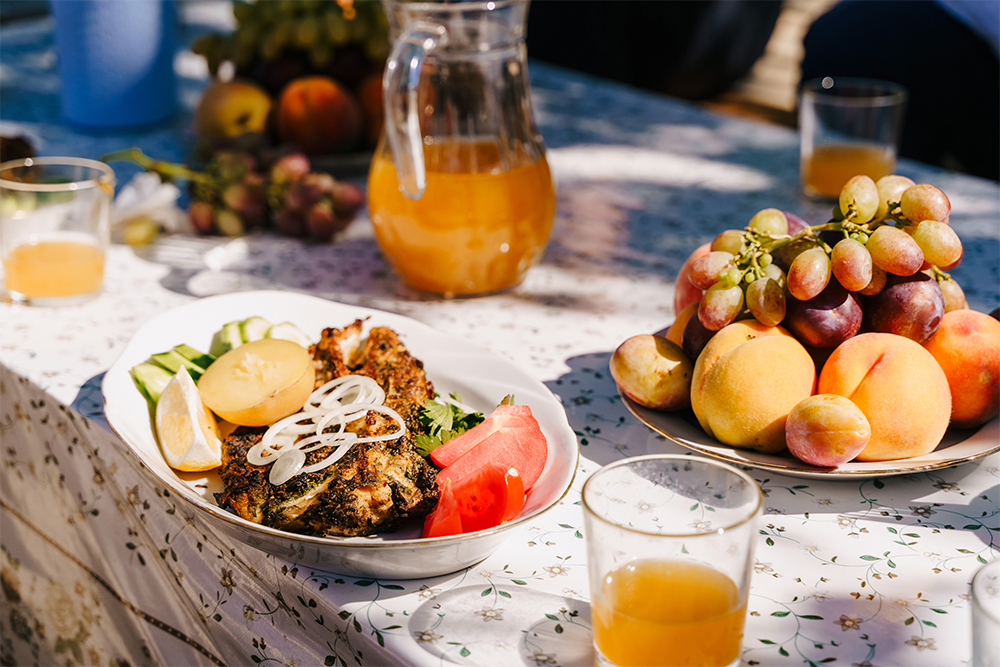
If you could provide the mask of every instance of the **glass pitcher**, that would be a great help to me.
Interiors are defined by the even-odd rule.
[[[371,165],[368,183],[368,203],[376,239],[388,261],[411,287],[448,296],[485,294],[516,285],[542,254],[549,237],[555,208],[555,193],[541,137],[534,122],[528,86],[525,34],[528,0],[507,0],[452,2],[407,2],[383,0],[394,42],[383,80],[385,127]]]

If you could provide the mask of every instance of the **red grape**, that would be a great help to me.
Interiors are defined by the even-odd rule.
[[[793,261],[787,275],[787,287],[792,296],[802,301],[810,299],[821,293],[830,280],[831,272],[831,264],[830,259],[825,250],[818,245],[801,252]]]
[[[839,198],[840,208],[844,215],[852,221],[859,224],[867,223],[874,217],[879,205],[879,194],[875,184],[870,177],[863,175],[857,175],[848,180],[841,190]],[[848,214],[853,210],[853,217]]]
[[[886,225],[877,228],[871,235],[866,245],[874,264],[891,274],[903,276],[911,275],[920,270],[924,260],[924,255],[916,241],[908,234],[897,228]]]
[[[919,223],[911,236],[922,250],[926,263],[944,268],[952,268],[960,262],[963,256],[963,246],[956,232],[947,224],[932,220],[926,220]]]
[[[784,291],[775,279],[764,277],[753,281],[746,287],[746,303],[751,314],[761,323],[767,326],[776,326],[781,323],[785,316],[786,310],[786,301]]]
[[[903,192],[915,183],[913,180],[901,175],[888,175],[879,179],[876,183],[879,199],[878,208],[875,215],[875,220],[882,220],[891,212],[889,208],[890,203],[899,203]]]
[[[912,186],[903,192],[900,200],[901,214],[914,224],[927,220],[933,220],[941,222],[947,221],[951,210],[951,204],[944,192],[930,184],[918,184]]]
[[[707,289],[718,282],[721,274],[734,266],[734,254],[723,251],[713,251],[697,259],[692,263],[689,281],[700,289]]]
[[[839,241],[834,247],[831,254],[831,268],[833,274],[843,287],[852,292],[859,291],[868,286],[872,278],[872,259],[870,254],[863,244],[851,238],[846,238]]]
[[[717,282],[708,288],[700,301],[698,311],[698,318],[707,329],[717,331],[734,321],[739,314],[743,306],[744,297],[742,288],[738,286],[728,286],[723,282]]]

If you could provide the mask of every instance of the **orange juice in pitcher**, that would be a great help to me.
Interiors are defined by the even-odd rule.
[[[398,177],[392,161],[385,152],[376,157],[371,169],[368,186],[369,208],[377,240],[391,264],[413,287],[425,291],[446,294],[476,294],[493,292],[519,282],[526,270],[538,260],[547,242],[554,214],[555,198],[548,166],[544,157],[506,170],[501,168],[499,151],[494,144],[473,142],[448,142],[426,146],[424,156],[427,172],[427,184],[423,197],[409,200],[398,188]]]
[[[548,241],[555,210],[555,194],[542,140],[533,120],[527,78],[527,60],[524,42],[527,0],[451,3],[438,1],[415,3],[383,0],[395,42],[384,79],[385,129],[369,171],[368,204],[377,242],[391,265],[411,287],[424,291],[450,296],[486,294],[514,286],[540,258]]]

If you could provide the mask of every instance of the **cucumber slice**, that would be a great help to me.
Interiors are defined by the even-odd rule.
[[[243,343],[251,342],[265,338],[266,334],[272,325],[268,320],[258,316],[254,316],[241,321],[239,326]]]
[[[239,321],[235,321],[224,324],[222,328],[214,334],[208,353],[217,358],[230,350],[240,346],[243,342]]]
[[[212,355],[201,352],[185,344],[174,346],[173,350],[199,367],[206,370],[216,358]]]
[[[266,334],[265,338],[287,340],[298,344],[307,349],[314,343],[301,329],[291,322],[283,322],[270,327]]]
[[[164,389],[173,377],[173,373],[156,364],[148,362],[144,362],[135,366],[130,370],[130,374],[137,388],[150,403],[155,406]]]
[[[168,351],[152,355],[148,361],[160,366],[168,371],[173,375],[183,369],[187,370],[191,375],[193,380],[197,380],[205,370],[187,359],[176,351],[172,349]]]

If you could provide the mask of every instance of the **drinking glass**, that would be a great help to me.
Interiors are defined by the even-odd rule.
[[[385,257],[407,283],[418,290],[450,296],[488,294],[520,283],[526,271],[540,259],[548,240],[555,211],[555,193],[542,139],[533,118],[528,80],[525,38],[528,0],[402,2],[398,0],[383,0],[394,42],[383,82],[385,115],[384,133],[374,154],[368,181],[369,210],[377,241]]]
[[[596,663],[603,667],[658,667],[700,665],[727,666],[739,663],[756,538],[763,496],[754,480],[736,468],[704,458],[678,455],[654,455],[623,459],[596,471],[582,487]]]
[[[972,582],[973,655],[971,664],[977,667],[1000,667],[1000,561],[995,561],[982,567],[975,575]]]
[[[111,209],[114,190],[114,172],[107,164],[93,160],[65,157],[41,157],[0,163],[0,253],[5,291],[13,302],[41,306],[56,306],[82,302],[96,295],[101,289],[104,274],[105,252],[109,241]]]
[[[843,185],[853,176],[864,174],[876,180],[894,172],[899,138],[902,127],[907,94],[902,86],[889,82],[869,79],[825,77],[805,83],[802,88],[799,113],[800,135],[800,170],[802,191],[807,197],[819,199],[837,198]]]

